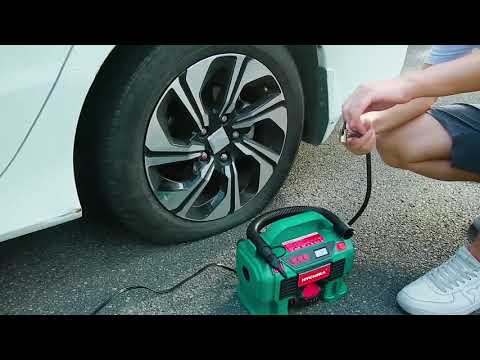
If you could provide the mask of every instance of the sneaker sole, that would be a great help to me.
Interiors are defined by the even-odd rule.
[[[400,303],[397,296],[397,304],[406,312],[411,315],[437,315],[441,316],[456,315],[468,315],[480,309],[480,305],[471,306],[471,307],[455,312],[443,313],[437,313],[426,310],[413,307],[406,304],[400,304]]]
[[[431,312],[421,309],[412,308],[407,306],[401,306],[399,305],[404,311],[411,315],[418,315],[439,316],[449,316],[447,315],[453,316],[468,315],[478,310],[478,308],[474,308],[474,309],[470,311],[466,311],[447,313],[435,313]]]

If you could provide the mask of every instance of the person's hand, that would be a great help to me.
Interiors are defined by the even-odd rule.
[[[376,134],[371,122],[365,121],[361,124],[366,130],[364,134],[358,137],[347,137],[344,146],[351,152],[357,155],[364,155],[372,152],[375,147],[376,143]],[[355,132],[355,130],[349,129],[347,124],[347,130]]]
[[[362,85],[355,90],[351,96],[347,99],[342,108],[343,119],[347,124],[348,128],[358,133],[363,135],[369,130],[363,121],[361,121],[361,115],[368,112],[385,110],[399,104],[403,104],[408,102],[412,99],[409,94],[410,84],[407,78],[395,78],[397,79],[377,81]]]

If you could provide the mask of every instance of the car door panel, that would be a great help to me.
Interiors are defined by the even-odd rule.
[[[45,103],[70,50],[71,45],[2,45],[0,49],[0,176],[4,173],[8,165],[12,160],[26,137]]]

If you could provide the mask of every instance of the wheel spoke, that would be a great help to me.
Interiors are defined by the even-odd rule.
[[[255,150],[274,162],[278,163],[280,156],[281,155],[277,153],[263,145],[253,140],[246,137],[243,140],[244,143],[255,149]]]
[[[203,123],[205,126],[209,126],[209,117],[208,113],[202,103],[200,96],[201,91],[205,82],[206,76],[211,65],[214,60],[220,56],[214,56],[201,61],[193,66],[187,70],[186,75],[186,82],[189,87],[192,94],[203,119]]]
[[[240,193],[239,182],[238,171],[236,165],[237,164],[233,161],[231,165],[232,165],[232,169],[233,189],[233,201],[234,211],[238,210],[241,206],[240,197]]]
[[[181,191],[185,189],[184,183],[169,179],[160,175],[160,182],[158,186],[158,190],[167,192],[170,191]]]
[[[145,143],[145,146],[152,152],[179,153],[193,153],[200,152],[205,150],[205,146],[202,144],[193,143],[189,145],[185,145],[177,144],[173,143],[167,136],[161,126],[158,120],[155,112],[151,119],[147,132]]]
[[[227,189],[225,193],[224,197],[216,207],[209,215],[205,220],[209,221],[217,219],[224,217],[228,215],[231,209],[232,203],[231,204],[232,183],[233,181],[232,176],[232,172],[229,165],[224,168],[224,172],[227,179]]]
[[[192,204],[198,197],[211,176],[214,168],[213,163],[213,158],[200,170],[199,176],[189,181],[183,182],[182,186],[178,186],[179,190],[162,191],[164,188],[157,189],[156,194],[161,200],[163,205],[170,211],[177,209],[177,211],[181,211],[193,198]],[[182,206],[182,209],[178,208]],[[192,206],[191,206],[186,211]]]
[[[235,146],[246,155],[254,158],[258,162],[260,166],[259,181],[258,189],[262,189],[266,183],[269,179],[273,172],[273,166],[254,151],[248,148],[240,142],[234,142]]]
[[[198,158],[201,156],[202,152],[182,153],[174,153],[161,152],[157,153],[145,154],[145,165],[147,168],[160,165],[178,162],[186,161]]]
[[[213,163],[213,159],[211,159],[208,165],[201,170],[201,174],[199,178],[189,187],[179,208],[177,208],[175,212],[179,216],[185,217],[192,206],[201,194],[208,183],[213,173],[214,169]]]
[[[269,109],[283,101],[284,99],[283,95],[279,94],[261,104],[253,110],[241,115],[235,119],[235,122],[232,127],[236,129],[241,128],[247,128],[263,120],[270,119],[286,134],[287,126],[287,109],[283,106],[276,107],[270,110]]]
[[[237,86],[244,73],[242,69],[246,57],[243,55],[235,55],[236,59],[235,63],[228,86],[228,90],[225,99],[224,104],[220,112],[220,117],[226,112],[232,111],[226,111],[228,106],[232,103],[232,97]],[[235,105],[236,99],[233,102],[233,106]],[[229,108],[230,109],[231,105]]]
[[[232,112],[243,88],[249,83],[253,81],[268,75],[272,76],[272,74],[265,65],[254,59],[249,59],[244,68],[241,72],[242,67],[241,63],[237,72],[237,65],[235,67],[234,77],[236,73],[236,78],[232,79],[230,83],[229,90],[229,95],[220,115]],[[238,60],[237,58],[237,64],[241,62],[242,64],[244,59]],[[236,84],[237,83],[239,84],[234,87],[232,85]]]
[[[204,127],[193,106],[185,92],[180,82],[179,78],[177,78],[170,86],[170,90],[171,88],[175,92],[186,108],[192,117],[194,121],[197,125],[200,130]]]

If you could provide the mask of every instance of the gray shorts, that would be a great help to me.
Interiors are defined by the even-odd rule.
[[[425,61],[426,64],[434,65],[443,63],[455,60],[462,57],[470,54],[476,50],[480,50],[480,45],[433,45]]]
[[[434,106],[427,112],[439,122],[446,130],[449,134],[452,140],[452,156],[451,161],[452,167],[463,170],[475,173],[480,175],[480,105],[458,104]]]

